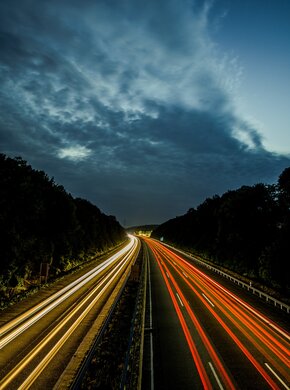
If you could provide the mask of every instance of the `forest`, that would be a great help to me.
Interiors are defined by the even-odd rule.
[[[199,255],[217,265],[260,282],[283,293],[286,298],[290,298],[290,206],[290,167],[284,170],[279,177],[277,183],[272,185],[258,184],[251,186],[243,186],[236,190],[229,191],[220,196],[216,195],[207,199],[196,208],[190,208],[185,215],[176,217],[159,226],[152,232],[151,236],[195,254]]]
[[[11,158],[0,153],[0,234],[1,238],[0,253],[0,297],[7,296],[7,292],[19,287],[31,284],[39,280],[41,262],[49,265],[49,277],[55,277],[99,254],[103,253],[123,242],[127,238],[124,230],[114,217],[105,215],[94,205],[88,201],[80,198],[73,198],[62,186],[57,184],[42,171],[35,170],[20,157]]]

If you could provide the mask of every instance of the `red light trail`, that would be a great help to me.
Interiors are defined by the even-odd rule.
[[[275,389],[284,388],[289,389],[289,342],[290,338],[286,331],[282,329],[240,298],[235,295],[177,254],[158,242],[148,239],[144,239],[154,255],[164,280],[180,322],[202,382],[205,388],[212,388],[209,382],[209,375],[206,370],[198,349],[193,344],[199,345],[195,336],[191,336],[189,329],[189,318],[208,353],[219,375],[216,379],[220,388],[234,389],[235,385],[231,379],[234,373],[229,373],[215,348],[214,344],[207,335],[206,326],[201,324],[188,301],[189,297],[189,290],[201,302],[215,320],[218,326],[221,327],[248,360],[270,388]],[[179,305],[175,296],[177,296],[180,303]],[[213,365],[208,361],[209,366]]]

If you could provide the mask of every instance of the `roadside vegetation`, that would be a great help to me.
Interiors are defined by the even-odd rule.
[[[12,159],[0,153],[0,235],[1,239],[0,252],[0,303],[11,299],[22,290],[28,290],[39,284],[40,278],[40,268],[42,263],[48,264],[48,277],[52,279],[63,274],[89,260],[93,257],[104,253],[126,240],[126,234],[124,230],[114,217],[105,215],[94,205],[86,200],[72,197],[62,186],[55,183],[53,178],[49,178],[45,172],[35,170],[20,158]]]
[[[152,232],[151,237],[158,239],[193,253],[199,255],[217,265],[247,277],[280,292],[286,299],[290,299],[290,263],[289,259],[290,247],[290,167],[282,171],[277,183],[272,185],[258,184],[251,186],[243,186],[237,190],[229,191],[221,196],[216,195],[207,199],[196,208],[190,208],[185,215],[177,217],[160,225]]]
[[[139,271],[134,277],[129,277],[124,289],[116,305],[104,332],[99,339],[85,373],[82,379],[80,389],[84,389],[88,390],[99,389],[103,390],[108,389],[137,389],[139,377],[141,345],[140,344],[142,328],[142,320],[144,301],[144,295],[145,277],[142,271],[143,255],[143,246],[142,246],[135,264]]]

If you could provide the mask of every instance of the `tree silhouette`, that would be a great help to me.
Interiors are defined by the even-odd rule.
[[[0,255],[0,291],[9,286],[14,287],[38,276],[41,263],[50,263],[50,275],[56,275],[86,260],[89,256],[106,251],[123,241],[126,237],[125,232],[115,218],[105,215],[95,206],[86,200],[73,198],[62,186],[58,185],[43,172],[35,170],[19,157],[12,159],[0,153],[0,234],[1,238]]]
[[[253,186],[243,186],[239,189],[227,192],[220,197],[216,196],[207,199],[200,205],[196,209],[192,208],[184,215],[159,225],[152,233],[152,237],[159,239],[163,237],[165,241],[175,245],[192,251],[205,257],[213,262],[245,275],[259,279],[263,282],[272,286],[282,288],[288,296],[290,285],[289,275],[290,231],[290,166],[282,172],[276,185],[257,184]]]

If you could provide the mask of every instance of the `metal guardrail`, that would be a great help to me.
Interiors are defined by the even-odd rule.
[[[116,307],[121,297],[126,286],[128,280],[131,274],[131,270],[127,275],[123,282],[122,286],[118,292],[117,296],[116,296],[112,305],[107,315],[105,320],[101,326],[100,330],[96,338],[92,344],[79,369],[69,389],[72,390],[79,390],[87,370],[90,364],[96,349],[98,345],[101,341],[104,334],[111,320],[114,313]],[[139,249],[134,259],[133,264],[135,264],[140,251]]]
[[[209,264],[208,263],[197,258],[193,255],[185,252],[167,244],[163,243],[165,245],[191,258],[202,265],[228,279],[240,286],[247,289],[249,291],[251,291],[254,295],[258,295],[260,298],[264,298],[266,301],[271,303],[276,307],[280,308],[281,310],[286,311],[289,315],[290,311],[290,306],[283,302],[282,302],[258,289],[254,287],[250,284],[244,282],[228,274]]]
[[[134,311],[131,323],[130,333],[124,367],[119,389],[123,390],[128,389],[140,389],[140,385],[142,364],[141,354],[143,350],[144,316],[145,314],[144,305],[145,301],[144,296],[146,292],[146,284],[147,264],[145,261],[144,252],[142,252],[142,266],[140,275],[139,284],[136,296]]]

